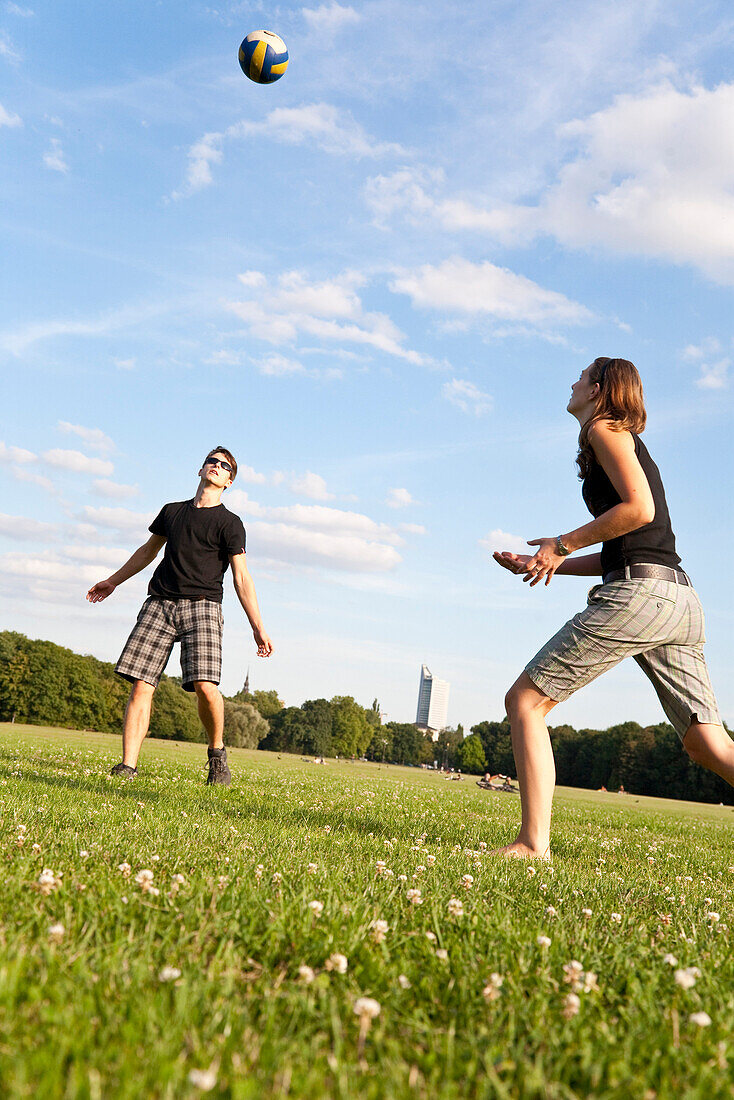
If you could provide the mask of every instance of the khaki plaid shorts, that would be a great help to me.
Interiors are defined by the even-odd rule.
[[[667,717],[682,740],[692,722],[722,724],[702,650],[705,640],[704,615],[694,588],[671,581],[644,578],[621,580],[595,586],[589,592],[587,608],[572,618],[542,647],[525,668],[527,675],[548,698],[561,702],[627,657],[632,656],[652,683]]]
[[[221,605],[216,601],[183,599],[171,600],[148,596],[140,611],[136,624],[126,643],[115,669],[116,673],[131,682],[141,680],[157,687],[176,640],[181,642],[181,670],[184,690],[194,691],[194,681],[207,681],[219,684],[221,677],[223,616]]]

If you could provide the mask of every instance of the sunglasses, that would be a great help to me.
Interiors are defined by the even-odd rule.
[[[210,465],[215,466],[220,465],[226,472],[231,473],[232,471],[232,467],[228,461],[214,457],[208,456],[205,460],[204,465]]]

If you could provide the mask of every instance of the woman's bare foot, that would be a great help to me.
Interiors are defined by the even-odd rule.
[[[544,852],[540,852],[519,841],[517,841],[494,850],[488,853],[489,855],[512,859],[532,859],[537,860],[550,861],[551,857],[550,848],[546,848]]]

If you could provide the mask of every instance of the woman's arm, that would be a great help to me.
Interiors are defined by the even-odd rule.
[[[622,536],[652,521],[655,514],[655,506],[648,481],[636,455],[632,435],[627,431],[615,431],[607,421],[598,421],[589,430],[588,437],[596,458],[620,497],[621,502],[585,525],[561,535],[561,541],[571,552]],[[548,585],[555,572],[560,571],[570,575],[573,566],[566,556],[557,553],[555,537],[529,540],[529,545],[538,547],[537,553],[527,562],[524,579],[533,586],[543,579]],[[584,572],[575,575],[598,575],[596,569],[593,574]]]

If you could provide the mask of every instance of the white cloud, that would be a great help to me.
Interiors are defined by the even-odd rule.
[[[114,467],[112,462],[101,459],[89,457],[76,450],[51,449],[41,454],[41,460],[48,465],[73,472],[95,475],[99,477],[107,477],[113,473]]]
[[[700,365],[700,375],[695,384],[700,388],[717,390],[726,388],[729,383],[729,368],[732,362],[727,356],[712,363],[705,362]]]
[[[132,357],[127,359],[115,358],[113,361],[118,368],[124,370],[133,370],[136,365],[136,357]]]
[[[258,472],[251,466],[242,464],[238,464],[237,476],[239,480],[253,484],[263,484],[268,480],[265,474]]]
[[[213,181],[212,166],[223,162],[223,145],[233,140],[261,138],[291,145],[309,144],[329,154],[357,158],[377,158],[388,155],[405,155],[406,150],[394,143],[379,142],[370,138],[350,113],[327,103],[316,103],[293,107],[279,107],[270,112],[261,120],[244,119],[219,132],[206,133],[189,148],[185,187],[172,193],[172,199],[179,199],[209,186]]]
[[[30,451],[14,446],[8,446],[3,442],[0,441],[0,462],[23,464],[33,463],[37,461],[37,455]]]
[[[51,138],[50,147],[43,155],[43,163],[48,169],[60,172],[64,174],[69,173],[69,166],[65,159],[60,140],[56,138]]]
[[[147,529],[154,517],[152,513],[137,513],[121,507],[96,507],[87,505],[82,508],[82,517],[96,527],[109,528],[122,533],[140,533],[143,540],[147,540]]]
[[[93,483],[93,487],[92,491],[98,496],[109,499],[118,500],[129,499],[138,495],[140,491],[138,486],[118,483],[105,479],[95,479]]]
[[[591,321],[594,317],[586,307],[567,298],[562,294],[542,287],[528,278],[488,262],[474,263],[455,256],[436,266],[427,264],[417,269],[400,273],[393,279],[390,288],[395,292],[409,295],[414,306],[463,314],[488,315],[504,321],[523,322],[539,325],[575,325]]]
[[[395,509],[405,507],[415,503],[409,491],[404,488],[393,488],[388,491],[386,503],[388,507]]]
[[[262,359],[254,359],[255,365],[259,372],[267,376],[280,377],[296,374],[301,374],[306,372],[306,368],[299,361],[288,358],[278,354],[273,354]]]
[[[19,63],[21,59],[21,55],[17,52],[8,36],[4,32],[0,31],[0,56],[10,63],[14,65]]]
[[[56,492],[56,488],[52,480],[47,477],[31,471],[26,466],[14,465],[11,468],[14,475],[18,480],[37,485],[47,491],[52,493]]]
[[[479,540],[479,544],[483,547],[491,551],[508,551],[519,554],[529,554],[531,551],[526,541],[520,536],[511,534],[499,529],[494,529],[484,538]]]
[[[74,434],[80,437],[89,447],[102,453],[108,453],[115,450],[115,446],[111,438],[104,433],[101,429],[95,428],[89,428],[79,425],[75,425],[65,421],[58,421],[57,426],[59,430],[67,434]]]
[[[47,542],[57,534],[57,525],[20,516],[11,516],[0,513],[0,535],[21,541],[40,540]]]
[[[413,534],[422,535],[427,533],[427,529],[424,525],[412,523],[401,523],[399,526],[399,530],[409,534]]]
[[[18,115],[8,111],[1,103],[0,106],[0,127],[6,126],[10,128],[22,126],[22,120]]]
[[[34,17],[35,13],[32,9],[22,7],[11,0],[7,1],[5,7],[9,14],[15,15],[24,18]]]
[[[445,383],[442,388],[442,394],[444,398],[465,412],[478,416],[483,415],[491,410],[493,403],[492,397],[480,390],[472,382],[453,378],[450,382]]]
[[[61,553],[76,562],[107,567],[114,571],[119,568],[130,556],[130,549],[92,545],[74,545],[61,548]]]
[[[333,498],[334,494],[328,492],[327,486],[324,478],[317,474],[307,470],[305,474],[293,477],[289,483],[289,487],[294,493],[305,496],[311,499],[325,501]]]
[[[360,22],[361,16],[354,8],[342,6],[333,0],[330,4],[321,4],[318,8],[312,9],[306,8],[302,9],[303,16],[311,30],[320,35],[330,37],[345,27]]]
[[[241,490],[231,490],[227,504],[243,514],[248,532],[248,544],[259,561],[264,557],[280,562],[320,566],[332,570],[362,573],[382,572],[393,569],[402,560],[396,548],[404,543],[404,537],[393,527],[375,521],[363,514],[320,505],[265,506],[249,499],[247,493]],[[402,531],[412,525],[401,525]],[[421,529],[409,533],[424,533]]]
[[[403,346],[404,335],[386,314],[365,311],[357,291],[365,282],[364,275],[349,270],[331,279],[311,282],[299,271],[290,271],[279,276],[275,286],[247,283],[253,294],[247,299],[228,302],[226,306],[244,322],[250,335],[275,345],[294,343],[303,335],[337,343],[363,345],[418,365],[426,363],[428,358]],[[294,360],[270,359],[271,373],[298,373],[295,368],[287,369]],[[318,372],[319,376],[332,377],[339,372]]]

